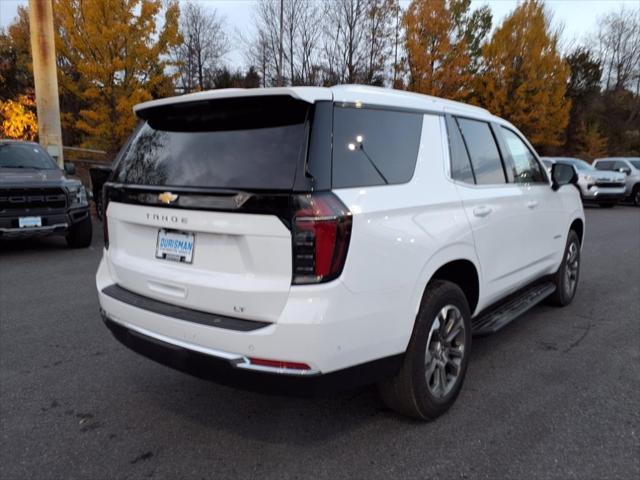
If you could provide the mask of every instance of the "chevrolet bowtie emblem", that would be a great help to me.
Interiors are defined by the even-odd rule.
[[[158,195],[158,199],[161,203],[165,204],[169,204],[174,202],[178,197],[178,195],[170,192],[164,192]]]

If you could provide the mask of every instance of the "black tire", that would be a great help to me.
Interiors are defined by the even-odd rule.
[[[604,203],[599,203],[599,206],[602,208],[613,208],[615,205],[615,203],[609,202],[602,202]]]
[[[631,199],[632,202],[635,206],[640,207],[640,184],[636,184],[638,185],[635,185],[632,192]]]
[[[553,282],[556,288],[555,292],[548,298],[548,303],[557,306],[563,307],[571,303],[575,295],[579,279],[580,267],[580,240],[576,232],[572,230],[569,233],[564,252],[562,263],[553,278]],[[571,282],[567,279],[572,278]],[[575,255],[575,258],[571,258]]]
[[[90,246],[92,238],[92,224],[90,214],[87,218],[71,226],[66,236],[67,245],[71,248],[85,248]]]
[[[384,403],[390,408],[403,415],[427,421],[432,420],[446,412],[454,403],[461,389],[466,372],[471,346],[471,334],[470,313],[467,300],[461,289],[455,284],[447,281],[435,280],[429,284],[425,291],[401,369],[394,377],[378,384],[378,389]],[[443,339],[448,326],[450,329],[450,339],[454,332],[459,330],[461,324],[463,328],[464,338],[456,337],[449,343]],[[443,384],[439,372],[443,372],[445,386],[439,390],[441,395],[433,395],[434,383]],[[432,372],[427,379],[427,350],[428,346],[431,360],[429,366]],[[442,326],[439,319],[447,317]],[[456,377],[456,366],[451,362],[458,361]],[[456,354],[449,355],[455,348]],[[442,311],[446,312],[444,316],[440,316]],[[445,366],[439,367],[440,362]],[[437,348],[430,348],[437,344]]]

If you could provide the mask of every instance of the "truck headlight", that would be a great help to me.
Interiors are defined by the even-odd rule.
[[[87,192],[84,186],[81,185],[77,186],[68,187],[70,202],[72,207],[86,206],[88,203]]]

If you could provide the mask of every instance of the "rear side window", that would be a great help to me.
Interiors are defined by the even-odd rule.
[[[480,121],[462,118],[457,118],[456,120],[460,128],[472,162],[473,172],[475,173],[476,183],[481,185],[494,184],[502,184],[506,183],[505,175],[501,158],[496,142],[489,125],[487,122]]]
[[[407,183],[413,176],[420,142],[423,114],[415,113],[335,106],[334,112],[333,165],[332,183],[334,188],[342,188]]]
[[[503,137],[512,160],[514,170],[513,174],[516,183],[546,183],[546,178],[541,167],[528,147],[515,133],[505,127],[501,127]]]
[[[303,169],[307,145],[307,123],[310,105],[289,97],[266,97],[262,98],[206,101],[160,107],[153,111],[141,113],[146,122],[137,132],[118,162],[114,174],[114,181],[130,184],[239,189],[287,190],[293,187],[297,169]]]

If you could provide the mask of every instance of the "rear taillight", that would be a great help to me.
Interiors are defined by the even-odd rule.
[[[352,226],[352,217],[347,207],[334,195],[328,192],[314,194],[298,195],[293,197],[294,205],[294,214],[292,224],[293,270],[292,284],[310,284],[327,282],[336,278],[340,275],[345,264]]]
[[[109,246],[109,238],[108,225],[107,210],[109,198],[108,191],[105,187],[102,190],[102,200],[100,208],[102,209],[103,234],[104,240],[104,246],[107,250]]]

